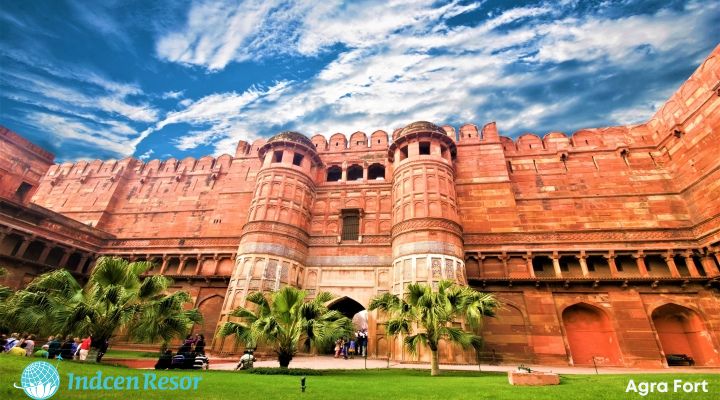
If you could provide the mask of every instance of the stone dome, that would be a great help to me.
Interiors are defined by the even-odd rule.
[[[446,136],[444,129],[430,122],[426,121],[416,121],[397,131],[393,140],[396,140],[400,138],[409,134],[423,132],[434,132]]]
[[[286,141],[300,143],[312,149],[316,148],[315,147],[311,140],[303,134],[297,132],[291,131],[285,131],[275,135],[268,139],[267,144],[274,143],[272,142]]]

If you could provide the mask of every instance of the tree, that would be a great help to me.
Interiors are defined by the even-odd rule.
[[[173,280],[160,275],[140,276],[153,266],[148,262],[129,262],[120,258],[100,257],[92,271],[88,281],[84,287],[65,269],[48,272],[36,278],[24,289],[18,291],[8,299],[0,317],[16,330],[34,332],[44,335],[50,335],[59,332],[81,336],[92,334],[94,347],[99,347],[121,330],[132,340],[143,342],[154,342],[160,339],[166,342],[176,337],[181,337],[188,333],[193,324],[203,321],[198,309],[184,309],[185,305],[191,301],[189,294],[183,291],[166,293]]]
[[[251,348],[264,344],[270,346],[277,355],[280,367],[287,368],[293,357],[297,353],[299,343],[304,344],[308,349],[310,345],[324,346],[352,332],[352,321],[337,311],[328,309],[325,304],[334,298],[329,292],[320,292],[314,299],[306,301],[307,291],[287,286],[273,293],[254,292],[247,296],[247,301],[255,306],[251,309],[239,307],[229,314],[230,316],[240,318],[239,322],[230,321],[225,323],[219,332],[219,336],[224,337],[234,335],[236,339]]]
[[[482,346],[482,338],[472,332],[468,332],[452,324],[457,321],[464,321],[469,328],[476,330],[480,325],[484,316],[493,316],[498,303],[493,295],[479,292],[471,288],[457,285],[451,281],[440,281],[436,291],[430,285],[415,283],[409,284],[403,297],[388,293],[377,296],[371,301],[369,309],[384,311],[387,315],[386,329],[389,336],[405,335],[404,344],[412,354],[416,354],[420,346],[427,346],[431,352],[431,376],[439,375],[439,347],[441,340],[457,343],[466,349],[473,347],[476,351]]]

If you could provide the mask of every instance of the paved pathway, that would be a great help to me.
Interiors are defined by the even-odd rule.
[[[324,369],[365,369],[365,359],[357,358],[345,360],[341,358],[337,359],[331,356],[299,356],[294,358],[290,364],[291,368]],[[604,374],[653,373],[720,373],[720,368],[703,368],[673,367],[672,368],[654,369],[616,368],[598,368],[598,373]],[[534,365],[528,365],[534,370],[546,372],[554,372],[562,374],[595,374],[595,368],[575,367],[562,367]],[[430,369],[429,363],[405,363],[389,362],[389,368]],[[233,370],[237,364],[237,360],[225,362],[219,360],[211,364],[211,370]],[[388,368],[388,360],[367,359],[367,369]],[[443,365],[439,368],[446,370],[467,370],[478,371],[478,365]],[[501,366],[481,365],[481,370],[503,372],[514,370],[517,366]],[[253,364],[257,367],[279,367],[276,359],[257,361]]]

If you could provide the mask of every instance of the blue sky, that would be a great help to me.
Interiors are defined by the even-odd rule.
[[[577,129],[643,122],[651,116],[720,41],[720,1],[482,1],[434,2],[412,1],[321,2],[231,1],[5,1],[0,12],[0,123],[54,152],[58,161],[135,156],[142,159],[232,154],[238,139],[251,140],[291,128],[309,135],[395,129],[418,119],[453,125],[496,121],[501,134],[515,137],[525,132],[563,131],[569,134]]]

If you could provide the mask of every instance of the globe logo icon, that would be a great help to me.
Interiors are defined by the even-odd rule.
[[[43,400],[52,397],[57,391],[60,385],[60,377],[55,367],[47,362],[34,362],[25,367],[21,376],[21,385],[14,384],[15,388],[23,389],[27,396],[36,400]]]

